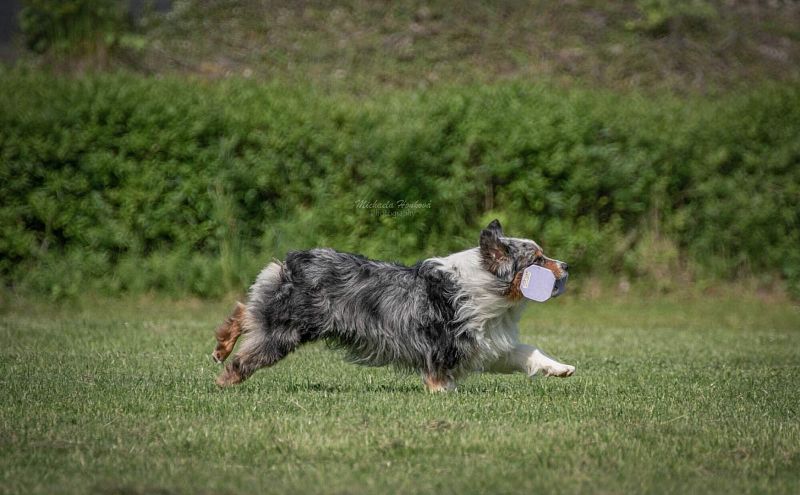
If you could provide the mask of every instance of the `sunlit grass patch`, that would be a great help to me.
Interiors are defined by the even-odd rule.
[[[209,361],[213,327],[229,308],[222,304],[145,302],[135,303],[112,302],[50,312],[26,303],[3,313],[0,329],[4,345],[0,354],[2,491],[13,493],[50,492],[274,492],[434,492],[457,493],[539,491],[760,492],[793,493],[800,487],[800,432],[797,403],[800,374],[800,313],[793,305],[719,300],[665,301],[610,300],[584,301],[566,299],[529,309],[522,323],[523,337],[578,368],[576,376],[564,380],[481,374],[466,379],[455,394],[426,394],[418,377],[387,370],[352,366],[321,344],[304,347],[274,368],[260,372],[244,385],[221,391],[212,384],[219,367]]]

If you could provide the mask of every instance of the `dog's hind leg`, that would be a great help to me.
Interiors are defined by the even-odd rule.
[[[257,329],[251,332],[245,333],[245,340],[241,349],[227,365],[216,381],[219,386],[223,387],[239,383],[245,380],[260,368],[272,366],[294,350],[304,341],[296,331],[282,329],[272,330]]]
[[[538,374],[542,374],[546,376],[569,377],[574,373],[576,367],[561,363],[548,356],[537,347],[525,344],[517,344],[513,349],[489,366],[486,371],[501,373],[523,372],[532,377]]]
[[[230,316],[217,328],[215,333],[217,342],[216,346],[211,355],[216,362],[221,363],[229,356],[242,332],[242,319],[245,313],[245,307],[242,303],[237,302],[236,306]]]
[[[429,392],[444,392],[456,390],[456,383],[452,375],[448,373],[432,372],[423,372],[422,375],[423,382]]]

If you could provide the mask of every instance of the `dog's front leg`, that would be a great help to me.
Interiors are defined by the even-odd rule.
[[[576,367],[561,363],[548,356],[537,347],[525,344],[517,344],[514,348],[505,355],[490,365],[487,370],[493,372],[504,373],[523,372],[532,377],[538,374],[546,376],[568,377],[574,373]]]

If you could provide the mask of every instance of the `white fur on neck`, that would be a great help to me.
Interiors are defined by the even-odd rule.
[[[479,248],[473,248],[447,256],[429,260],[441,264],[441,269],[451,273],[457,280],[462,290],[457,297],[457,307],[456,320],[466,322],[466,330],[476,338],[479,348],[477,362],[472,363],[473,367],[481,369],[513,349],[518,342],[518,322],[525,305],[513,301],[503,295],[503,283],[481,265]]]

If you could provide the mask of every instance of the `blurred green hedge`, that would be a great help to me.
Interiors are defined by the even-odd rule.
[[[23,0],[23,7],[19,16],[20,26],[26,46],[37,54],[52,51],[60,53],[71,52],[88,52],[95,51],[99,48],[113,45],[117,38],[129,27],[124,3],[117,0]]]
[[[475,245],[479,227],[497,215],[512,235],[536,238],[552,256],[569,261],[574,272],[669,278],[678,270],[699,278],[783,277],[797,292],[800,280],[800,88],[771,86],[718,98],[621,95],[590,91],[566,91],[516,84],[384,93],[363,98],[244,81],[206,82],[119,75],[72,79],[13,72],[0,75],[0,274],[6,286],[59,296],[87,291],[163,291],[214,296],[246,287],[261,265],[291,249],[323,245],[406,262]],[[384,203],[403,200],[416,205],[364,209],[358,201]]]

